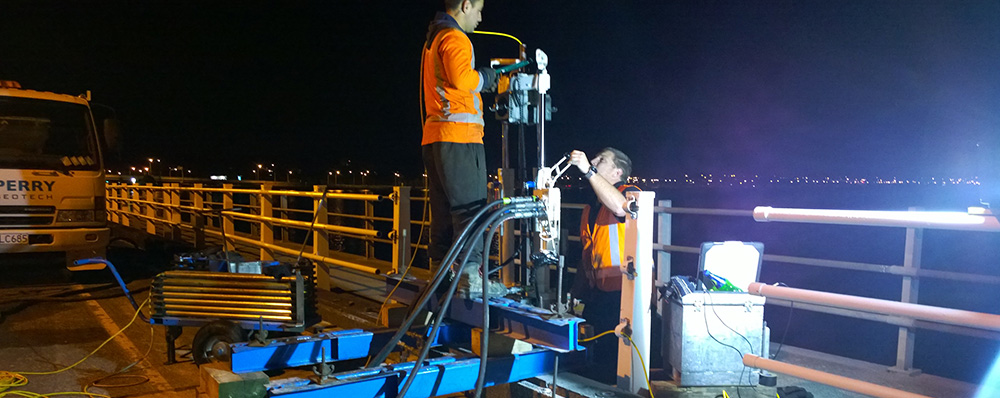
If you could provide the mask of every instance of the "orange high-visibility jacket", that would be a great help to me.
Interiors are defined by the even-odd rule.
[[[483,118],[481,92],[484,79],[474,68],[475,60],[473,47],[469,38],[447,14],[438,17],[434,22],[441,22],[442,28],[435,32],[433,22],[429,46],[425,44],[422,61],[422,92],[425,115],[421,145],[437,142],[470,143],[482,143],[484,121]]]
[[[619,221],[618,217],[609,209],[603,206],[599,209],[592,231],[589,222],[591,209],[589,205],[585,205],[582,213],[580,227],[580,236],[583,247],[583,267],[591,286],[603,291],[620,291],[622,276],[620,266],[625,262],[625,223]],[[630,188],[639,189],[631,185],[621,184],[616,188],[623,193]],[[588,261],[590,266],[586,266]]]

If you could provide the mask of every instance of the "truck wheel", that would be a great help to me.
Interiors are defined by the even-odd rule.
[[[229,344],[246,341],[244,330],[234,323],[226,320],[216,320],[201,327],[197,332],[192,341],[192,355],[193,359],[196,364],[201,364],[213,362],[228,362],[231,358],[231,351]]]

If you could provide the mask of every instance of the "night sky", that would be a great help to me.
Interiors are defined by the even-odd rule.
[[[549,54],[553,101],[558,110],[547,129],[550,158],[575,147],[591,152],[611,144],[632,155],[638,175],[710,172],[775,175],[899,175],[908,177],[981,175],[997,155],[1000,123],[1000,1],[571,1],[487,0],[481,29],[508,33]],[[117,165],[143,165],[150,156],[194,169],[250,169],[262,161],[317,174],[343,166],[345,161],[385,173],[418,174],[422,169],[419,154],[418,66],[427,23],[439,6],[439,1],[72,2],[3,1],[0,9],[0,79],[19,80],[25,88],[72,93],[92,90],[95,101],[114,107],[125,131],[125,150]],[[516,44],[510,39],[473,35],[479,65],[491,58],[516,56]],[[500,126],[488,112],[486,133],[490,162],[498,163]]]

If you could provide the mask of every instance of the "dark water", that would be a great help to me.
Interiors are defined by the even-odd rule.
[[[673,215],[673,245],[697,246],[706,241],[738,240],[764,242],[764,253],[901,266],[904,254],[905,229],[767,222],[759,223],[748,217]],[[979,203],[979,188],[974,186],[918,186],[910,185],[826,186],[820,185],[764,188],[706,187],[653,188],[658,200],[669,199],[674,207],[685,207],[751,210],[756,206],[835,209],[902,210],[915,206],[930,210],[962,211]],[[792,311],[790,323],[788,307],[768,306],[765,315],[774,344],[783,340],[787,344],[890,366],[894,365],[898,328],[880,323],[800,310]],[[917,329],[914,366],[930,374],[976,383],[983,377],[1000,349],[998,341]],[[762,265],[760,281],[768,283],[782,282],[793,287],[899,301],[902,278],[872,273],[770,262]],[[924,230],[922,268],[988,275],[996,275],[1000,269],[1000,233]],[[924,279],[920,281],[919,304],[991,313],[1000,313],[1000,290],[997,286]],[[697,270],[698,255],[674,253],[671,269],[673,275],[693,275]],[[569,188],[566,199],[584,196]],[[565,220],[564,225],[574,225],[571,220]]]

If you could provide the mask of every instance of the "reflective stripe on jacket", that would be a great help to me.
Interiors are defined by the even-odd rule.
[[[438,142],[469,143],[482,143],[484,121],[483,118],[481,92],[484,79],[474,68],[475,59],[472,43],[466,34],[459,29],[449,27],[436,32],[429,46],[424,46],[422,73],[422,85],[423,105],[426,113],[423,128],[422,145]]]
[[[583,247],[583,263],[590,286],[603,291],[621,291],[622,274],[620,267],[625,261],[625,224],[610,210],[602,205],[599,210],[592,231],[589,222],[591,210],[590,205],[584,205],[580,226],[580,236]],[[639,189],[630,185],[622,184],[616,188],[623,193],[630,188]],[[590,267],[586,267],[588,260]]]

